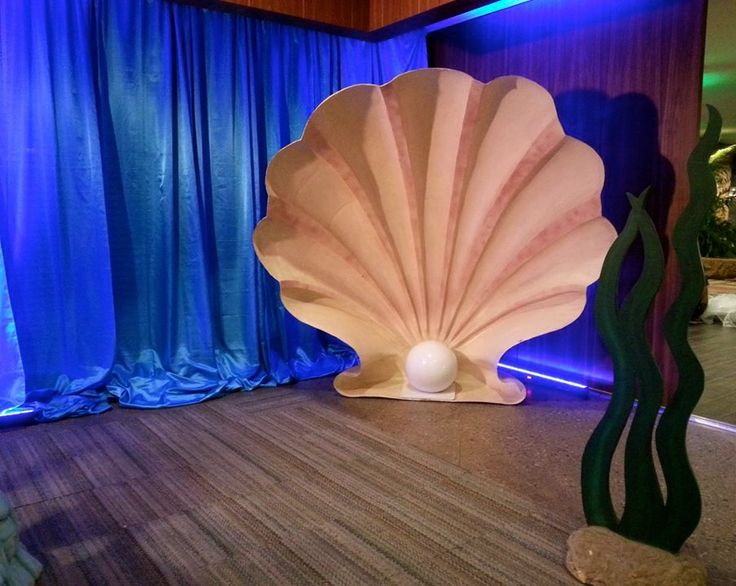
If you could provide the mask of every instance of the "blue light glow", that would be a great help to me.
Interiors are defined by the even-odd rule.
[[[505,364],[499,362],[498,367],[519,373],[526,374],[526,379],[532,379],[535,377],[559,383],[579,389],[586,389],[598,392],[601,396],[610,397],[610,393],[598,391],[598,390],[576,382],[548,375],[534,371]],[[705,427],[732,434],[736,434],[736,425],[693,414],[689,417],[689,422]],[[660,415],[666,410],[662,407],[659,411]]]
[[[21,406],[17,406],[0,410],[0,418],[5,417],[10,417],[23,415],[32,413],[35,411],[33,408]]]
[[[588,389],[587,385],[545,374],[530,370],[501,363],[499,363],[498,366],[505,369],[525,374],[529,377],[536,377],[541,379],[559,383],[579,389]]]
[[[490,4],[483,6],[439,22],[427,26],[425,30],[429,33],[457,24],[476,18],[500,11],[518,5],[531,1],[529,0],[499,0]]]
[[[0,409],[0,428],[11,427],[28,424],[32,422],[37,412],[37,409],[26,404],[26,405],[13,406]]]

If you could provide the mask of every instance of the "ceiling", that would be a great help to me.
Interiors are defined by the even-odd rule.
[[[703,82],[703,104],[710,104],[718,108],[723,117],[722,141],[731,144],[736,143],[736,0],[709,0],[707,22],[704,77]]]

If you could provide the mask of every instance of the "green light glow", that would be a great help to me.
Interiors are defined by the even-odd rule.
[[[729,82],[732,75],[728,73],[724,72],[705,72],[703,76],[703,87],[706,88],[718,87],[726,85]]]

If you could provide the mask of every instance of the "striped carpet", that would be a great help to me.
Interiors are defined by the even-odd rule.
[[[1,485],[15,506],[25,544],[46,565],[41,584],[334,584],[551,585],[576,583],[564,570],[565,540],[574,527],[500,487],[414,448],[401,444],[354,418],[308,399],[309,393],[280,389],[243,393],[201,405],[161,411],[117,411],[101,416],[20,430],[0,436]]]

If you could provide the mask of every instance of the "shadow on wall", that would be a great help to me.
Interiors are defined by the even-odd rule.
[[[606,171],[606,178],[602,194],[603,212],[620,233],[628,215],[629,207],[625,195],[627,191],[637,195],[651,185],[654,191],[648,202],[648,210],[654,221],[660,235],[665,233],[667,218],[674,194],[674,171],[670,162],[661,154],[659,142],[659,123],[657,107],[648,96],[637,93],[629,93],[610,98],[601,92],[585,90],[563,92],[555,98],[559,116],[566,133],[586,143],[596,150],[603,160]],[[616,171],[626,169],[625,173]]]
[[[647,210],[655,222],[665,251],[667,247],[665,232],[667,219],[674,195],[674,170],[669,160],[661,154],[659,140],[659,122],[657,108],[650,98],[642,94],[630,93],[610,98],[602,92],[587,90],[576,90],[560,93],[555,100],[559,116],[566,133],[590,145],[602,158],[606,171],[606,176],[601,199],[604,214],[620,232],[629,213],[629,205],[626,196],[627,192],[638,194],[648,186],[653,185],[653,192],[648,201]],[[502,361],[525,366],[544,365],[560,376],[579,380],[580,364],[588,371],[588,382],[596,386],[610,387],[612,380],[610,360],[599,338],[593,322],[593,303],[596,285],[589,287],[587,308],[580,318],[562,330],[522,343],[508,352]],[[642,252],[637,242],[621,273],[621,294],[627,293],[640,273],[642,266]],[[552,356],[555,364],[548,364]]]

